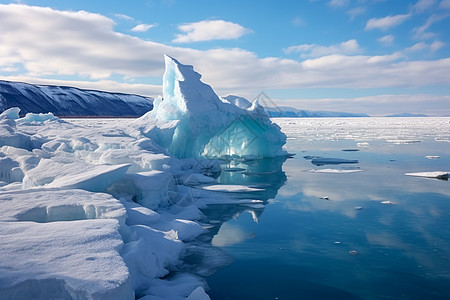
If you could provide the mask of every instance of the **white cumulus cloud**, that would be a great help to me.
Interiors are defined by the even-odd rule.
[[[205,20],[203,21],[185,24],[178,26],[178,28],[182,33],[176,35],[176,38],[171,42],[178,43],[186,43],[202,41],[219,40],[223,40],[236,39],[252,31],[238,24],[221,20]]]
[[[418,87],[430,85],[450,85],[450,78],[447,73],[450,68],[450,58],[420,60],[416,61],[398,54],[380,56],[358,55],[360,48],[356,40],[350,40],[331,46],[323,46],[312,44],[299,45],[288,50],[306,55],[305,59],[289,59],[277,57],[261,57],[253,52],[237,48],[229,49],[217,48],[206,50],[198,50],[186,47],[175,47],[116,32],[114,21],[102,15],[83,11],[62,11],[53,9],[23,5],[0,5],[0,66],[7,70],[21,70],[16,74],[6,73],[1,78],[5,80],[17,80],[37,83],[45,78],[47,84],[64,84],[60,78],[70,78],[66,85],[136,93],[153,96],[164,71],[163,53],[177,58],[182,63],[194,65],[196,70],[203,75],[203,81],[213,86],[219,95],[236,94],[251,98],[263,90],[315,88],[353,88],[406,87]],[[439,49],[440,42],[427,46],[431,49]],[[152,79],[148,84],[142,83],[145,78]],[[128,78],[120,81],[116,78]]]
[[[386,30],[392,27],[394,27],[401,24],[406,20],[412,16],[409,14],[398,14],[400,15],[388,16],[381,18],[372,18],[367,21],[365,29],[367,30],[378,29]]]

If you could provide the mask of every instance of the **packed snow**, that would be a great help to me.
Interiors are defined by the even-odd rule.
[[[163,79],[163,97],[155,100],[155,109],[137,120],[128,120],[121,123],[79,120],[64,121],[50,113],[28,113],[24,118],[19,118],[19,108],[10,108],[0,115],[0,263],[0,299],[180,299],[199,300],[208,299],[206,282],[195,274],[208,274],[230,260],[219,255],[211,245],[202,244],[197,238],[205,233],[208,227],[200,223],[204,215],[199,209],[210,204],[232,204],[247,210],[264,208],[260,200],[251,200],[251,195],[265,189],[248,185],[219,185],[215,179],[221,170],[219,163],[224,160],[251,161],[255,159],[286,155],[282,148],[287,138],[270,119],[258,103],[243,108],[217,96],[211,87],[200,81],[201,75],[171,57],[166,57],[166,71]],[[202,267],[192,274],[183,264],[183,257],[190,253],[202,257],[208,267]],[[246,200],[236,196],[237,192],[247,194]],[[255,221],[259,217],[253,212]]]

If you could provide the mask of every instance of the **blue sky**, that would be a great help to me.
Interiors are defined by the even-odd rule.
[[[450,115],[450,0],[364,0],[244,1],[181,1],[177,0],[149,1],[66,1],[62,0],[42,1],[0,1],[0,79],[43,84],[55,84],[156,96],[161,93],[161,77],[164,71],[163,54],[169,54],[185,64],[191,64],[216,91],[221,96],[232,94],[243,96],[251,100],[263,91],[273,100],[267,103],[304,109],[361,112],[376,116],[403,112],[422,113],[435,116]]]

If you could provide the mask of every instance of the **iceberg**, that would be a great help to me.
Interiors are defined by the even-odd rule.
[[[218,97],[211,87],[201,81],[201,75],[195,71],[192,66],[182,64],[173,58],[165,55],[165,72],[163,78],[163,96],[154,100],[154,109],[136,121],[142,134],[154,140],[171,154],[179,158],[198,157],[217,158],[229,156],[264,158],[282,156],[287,154],[282,148],[286,141],[286,136],[281,132],[280,127],[272,122],[262,106],[256,101],[248,108],[242,108],[225,99]]]

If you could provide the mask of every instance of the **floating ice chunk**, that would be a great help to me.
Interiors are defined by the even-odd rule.
[[[387,201],[383,201],[380,203],[384,204],[391,205],[395,205],[398,204],[392,201],[388,200]]]
[[[434,172],[421,172],[411,173],[407,173],[404,175],[411,176],[421,177],[430,178],[434,178],[439,179],[448,180],[450,172],[436,171],[432,171]]]
[[[104,220],[89,220],[65,222],[42,223],[26,222],[0,222],[0,254],[0,264],[2,268],[0,275],[0,294],[2,299],[97,299],[128,300],[135,299],[128,270],[118,252],[123,245],[122,239],[118,231],[119,225],[117,220]]]
[[[358,163],[358,160],[352,160],[336,158],[330,158],[318,157],[314,157],[316,158],[312,158],[311,163],[315,165],[320,166],[329,164],[333,165],[338,164],[353,164]]]
[[[439,156],[425,156],[425,158],[430,159],[438,159],[441,157]]]
[[[4,111],[0,114],[0,119],[6,118],[15,119],[19,119],[19,116],[20,108],[16,107],[12,107]]]
[[[212,185],[208,186],[205,186],[201,188],[209,191],[228,192],[254,192],[263,191],[264,189],[253,188],[253,187],[241,185]]]
[[[210,86],[200,81],[201,75],[193,70],[193,66],[183,65],[169,56],[165,56],[166,69],[163,78],[163,98],[159,98],[154,101],[154,109],[135,122],[143,134],[153,139],[170,153],[180,158],[205,156],[210,157],[222,157],[228,155],[235,155],[239,156],[254,155],[259,158],[287,155],[282,149],[287,137],[280,131],[280,127],[272,122],[262,107],[256,101],[249,109],[243,109],[233,104],[222,102]]]
[[[357,147],[365,148],[370,146],[371,145],[367,142],[359,142],[358,144],[357,142]]]
[[[362,170],[360,169],[313,169],[309,171],[311,172],[318,173],[325,173],[340,174],[351,173],[362,172]]]

